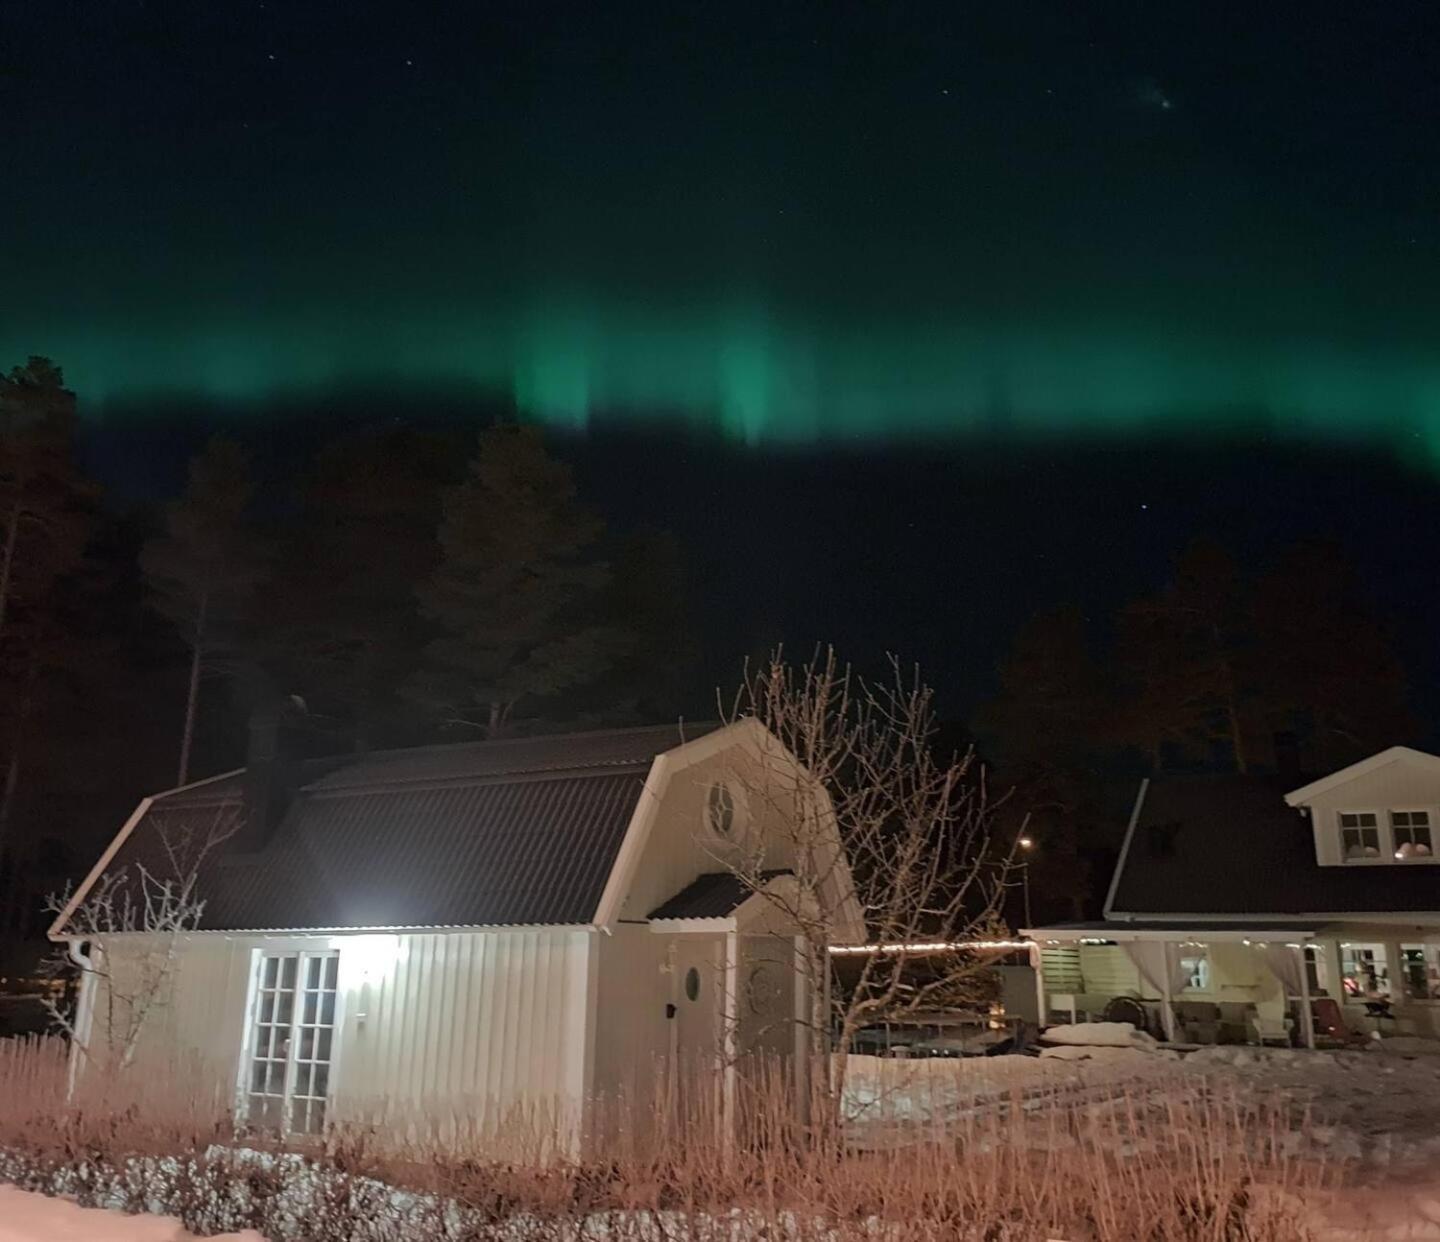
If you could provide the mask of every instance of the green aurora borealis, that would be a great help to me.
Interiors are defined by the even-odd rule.
[[[343,328],[344,313],[303,319],[278,312],[255,322],[180,324],[168,329],[61,330],[40,336],[91,405],[198,394],[223,402],[247,403],[348,388],[367,381],[477,386],[511,395],[520,410],[545,422],[580,429],[593,417],[667,416],[720,426],[728,437],[751,444],[956,437],[979,431],[1020,436],[1259,428],[1278,436],[1379,442],[1440,463],[1440,363],[1416,350],[1174,337],[1165,332],[1089,326],[1000,330],[938,324],[820,326],[751,309],[636,314],[627,308],[608,309],[597,299],[456,316],[414,310],[399,321]],[[21,358],[34,343],[0,339],[0,356]]]
[[[917,6],[902,19],[878,6],[725,6],[706,15],[498,4],[443,22],[368,0],[338,30],[325,4],[105,12],[63,30],[44,5],[16,4],[0,20],[0,37],[53,55],[0,78],[10,168],[26,170],[0,202],[0,361],[43,351],[60,362],[92,415],[196,398],[242,406],[379,387],[492,391],[534,418],[575,429],[600,420],[680,420],[755,446],[1173,433],[1375,445],[1407,462],[1440,467],[1440,244],[1433,218],[1440,164],[1421,95],[1436,90],[1419,31],[1335,12],[1314,37],[1333,53],[1363,37],[1387,47],[1384,72],[1358,53],[1349,78],[1305,54],[1287,17],[1248,9],[1241,38],[1222,20],[1177,11],[1153,26],[1070,7]]]

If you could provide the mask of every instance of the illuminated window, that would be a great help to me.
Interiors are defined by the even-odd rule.
[[[1341,812],[1339,816],[1342,856],[1346,862],[1381,858],[1378,822],[1378,815],[1374,812]]]
[[[1342,944],[1341,949],[1341,971],[1343,988],[1347,998],[1358,999],[1386,996],[1390,995],[1390,979],[1384,946],[1380,944]]]
[[[1420,810],[1390,811],[1395,858],[1401,860],[1432,858],[1432,845],[1431,828],[1428,811]]]
[[[1180,958],[1180,964],[1185,980],[1183,987],[1186,990],[1207,991],[1210,985],[1210,964],[1207,950],[1202,948]]]
[[[1417,1000],[1440,999],[1440,953],[1435,945],[1401,944],[1400,949],[1400,972],[1402,985],[1407,998]]]
[[[334,1050],[338,969],[338,956],[334,953],[293,952],[261,955],[256,979],[247,1089],[247,1120],[255,1127],[283,1132],[316,1133],[323,1131]]]

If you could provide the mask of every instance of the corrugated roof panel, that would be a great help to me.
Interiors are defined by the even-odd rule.
[[[728,917],[756,891],[742,878],[731,873],[705,873],[649,914],[649,919],[695,919]],[[760,876],[762,883],[789,872],[781,871],[766,871]]]
[[[199,887],[206,904],[201,928],[211,930],[402,926],[407,927],[588,923],[592,919],[655,756],[717,728],[706,724],[603,731],[412,749],[305,761],[295,802],[258,853],[220,846],[207,855]],[[241,815],[244,775],[239,773],[159,796],[111,867],[143,865],[161,878],[175,873],[162,845],[166,837],[200,839]]]
[[[1317,862],[1311,821],[1283,802],[1284,783],[1265,776],[1219,775],[1157,777],[1148,788],[1113,901],[1112,913],[1164,917],[1208,914],[1292,916],[1333,913],[1426,912],[1440,910],[1440,883],[1429,865],[1320,866]]]
[[[591,920],[644,785],[649,766],[580,775],[540,776],[437,786],[401,787],[300,795],[264,849],[252,854],[216,850],[204,863],[198,888],[206,903],[201,929],[220,930],[326,927],[584,924]],[[158,804],[115,858],[114,867],[142,863],[161,876],[171,871],[160,845],[162,828],[208,830],[217,811],[214,807]]]
[[[310,781],[307,787],[318,792],[382,784],[437,782],[495,776],[634,765],[715,730],[718,725],[708,724],[671,725],[485,741],[377,752],[359,757]]]

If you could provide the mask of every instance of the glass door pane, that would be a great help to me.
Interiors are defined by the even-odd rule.
[[[257,988],[248,1090],[248,1117],[252,1125],[304,1133],[319,1133],[324,1127],[334,1037],[338,975],[338,954],[300,952],[263,957],[257,976]]]

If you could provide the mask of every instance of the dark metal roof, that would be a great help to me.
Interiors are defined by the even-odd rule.
[[[308,787],[320,791],[355,789],[369,786],[420,783],[562,771],[575,771],[650,763],[656,755],[715,730],[719,725],[707,723],[607,730],[402,749],[367,754],[314,779]]]
[[[672,726],[394,751],[306,764],[295,799],[265,845],[252,853],[223,844],[206,857],[197,888],[206,901],[202,930],[587,924],[592,920],[655,755],[709,730]],[[167,871],[162,830],[206,831],[241,812],[242,778],[238,775],[159,797],[112,863],[112,869],[141,862],[162,875]]]
[[[1318,914],[1440,912],[1440,872],[1429,866],[1321,866],[1317,864],[1310,818],[1285,804],[1283,782],[1251,775],[1166,776],[1150,782],[1108,912],[1158,918],[1212,914],[1307,917]]]
[[[731,873],[705,873],[649,914],[648,919],[698,919],[727,917],[757,891],[743,879]],[[779,870],[763,872],[760,877],[762,884],[789,872]]]

